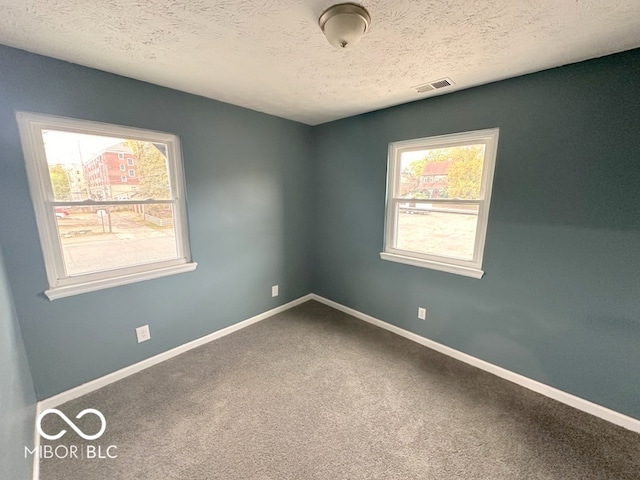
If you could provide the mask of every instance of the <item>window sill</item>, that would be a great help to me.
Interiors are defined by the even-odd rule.
[[[197,263],[192,262],[163,268],[125,275],[71,285],[54,287],[44,292],[48,299],[52,301],[57,299],[104,289],[162,277],[196,270]]]
[[[469,277],[479,279],[484,275],[484,271],[480,269],[429,260],[384,252],[380,252],[381,259],[414,266],[419,267],[426,268]]]

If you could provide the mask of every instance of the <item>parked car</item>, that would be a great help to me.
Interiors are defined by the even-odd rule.
[[[69,211],[65,208],[61,207],[55,207],[55,214],[57,218],[65,218],[69,216],[70,215]]]

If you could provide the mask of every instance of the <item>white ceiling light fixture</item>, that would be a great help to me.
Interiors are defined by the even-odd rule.
[[[371,17],[366,9],[359,5],[351,3],[345,3],[332,6],[323,12],[319,19],[319,26],[327,38],[330,44],[338,48],[347,48],[357,43],[362,37],[367,30],[371,21]]]

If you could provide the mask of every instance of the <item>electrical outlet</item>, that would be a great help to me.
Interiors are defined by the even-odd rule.
[[[136,335],[138,343],[144,342],[145,341],[150,340],[150,332],[148,324],[143,326],[135,328],[136,332]]]
[[[425,320],[426,320],[426,317],[427,313],[425,308],[421,307],[419,307],[418,310],[418,319]]]
[[[272,285],[272,297],[277,297],[279,294],[279,287],[278,285],[274,285],[273,287]]]

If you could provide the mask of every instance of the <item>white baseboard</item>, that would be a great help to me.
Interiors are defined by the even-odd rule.
[[[94,391],[107,385],[193,349],[301,304],[309,300],[315,300],[364,321],[372,324],[463,362],[476,367],[531,390],[632,431],[640,433],[640,420],[625,415],[558,389],[544,384],[423,337],[338,303],[315,294],[309,294],[293,301],[195,340],[89,382],[38,402],[36,410],[36,418],[44,409],[53,408]],[[34,455],[33,480],[39,479],[39,464]],[[40,447],[40,437],[34,427],[34,447]]]
[[[560,402],[640,434],[640,420],[633,418],[508,370],[441,344],[315,294],[309,294],[298,299],[190,342],[74,388],[38,402],[36,408],[36,419],[44,409],[53,408],[69,401],[80,397],[114,382],[200,346],[222,337],[301,304],[309,300],[315,300],[359,319],[377,326],[429,348],[495,375]],[[33,480],[39,480],[39,456],[34,454],[33,465]],[[36,426],[34,426],[34,446],[39,452],[40,438]]]
[[[296,306],[312,299],[312,295],[308,294],[295,300],[220,330],[139,362],[116,371],[41,401],[37,405],[37,414],[47,409],[56,407],[62,404],[87,394],[126,377],[200,346],[239,330]]]
[[[310,294],[312,299],[364,321],[372,324],[406,338],[424,346],[478,368],[543,395],[632,431],[640,433],[640,420],[620,413],[537,381],[482,360],[426,338],[393,325],[338,303],[315,294]]]

